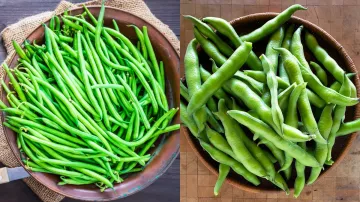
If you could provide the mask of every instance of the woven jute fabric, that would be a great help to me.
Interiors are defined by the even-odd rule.
[[[35,29],[42,23],[48,21],[52,16],[63,12],[68,9],[79,7],[83,5],[100,5],[102,1],[91,1],[78,4],[73,4],[66,1],[61,1],[54,11],[43,12],[37,15],[25,18],[14,24],[8,26],[1,32],[1,36],[8,55],[4,62],[10,62],[15,53],[11,41],[14,40],[21,44],[31,32]],[[170,42],[176,50],[179,55],[180,53],[180,43],[176,36],[168,26],[164,24],[152,14],[150,10],[142,0],[107,0],[105,5],[121,9],[136,15],[144,19],[158,29]],[[28,185],[39,197],[41,199],[46,202],[56,202],[60,201],[65,197],[50,190],[35,180],[31,177],[24,180]],[[0,124],[0,161],[7,166],[12,167],[21,166],[13,154],[5,138],[2,126]],[[3,68],[0,68],[0,78],[3,79],[4,73]]]

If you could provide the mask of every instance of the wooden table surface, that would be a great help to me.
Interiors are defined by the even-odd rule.
[[[293,202],[333,202],[337,201],[356,202],[360,202],[360,134],[357,138],[350,151],[340,165],[325,177],[310,186],[306,186],[302,194],[298,199],[294,199],[292,195],[287,196],[283,193],[277,194],[255,194],[247,192],[234,188],[228,184],[225,184],[219,196],[215,198],[213,195],[213,187],[216,181],[216,177],[210,173],[208,169],[198,160],[195,154],[187,143],[185,138],[182,134],[181,138],[180,149],[180,201],[183,202]],[[231,20],[248,14],[266,12],[280,12],[295,3],[301,4],[308,8],[307,11],[296,12],[296,16],[303,18],[312,22],[323,28],[342,44],[354,62],[359,72],[360,68],[360,0],[181,0],[180,11],[180,15],[192,15],[199,18],[209,16],[221,17],[227,20]],[[193,37],[192,24],[187,20],[181,19],[181,56],[184,55],[188,43]],[[183,75],[183,68],[181,68],[181,74]]]
[[[164,201],[168,202],[179,201],[180,196],[179,193],[180,187],[179,180],[180,178],[179,173],[180,159],[178,157],[164,175],[147,188],[136,194],[123,199],[115,200],[120,202],[140,201],[155,202]],[[3,30],[6,26],[16,22],[22,18],[40,13],[46,11],[53,10],[59,2],[58,0],[0,0],[0,30]],[[180,36],[179,7],[179,0],[169,0],[165,1],[159,0],[144,0],[154,15],[171,28],[178,37]],[[9,202],[36,202],[40,200],[23,181],[19,180],[6,184],[0,185],[0,201]],[[4,60],[6,56],[6,51],[2,45],[0,45],[0,61]],[[66,198],[63,202],[72,202],[77,201]],[[80,0],[69,0],[74,3],[85,2]],[[0,162],[0,167],[4,166]]]

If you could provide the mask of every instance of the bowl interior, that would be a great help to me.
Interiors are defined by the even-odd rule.
[[[315,35],[320,45],[327,50],[330,56],[334,58],[341,67],[347,72],[357,72],[355,65],[338,42],[323,30],[317,26],[307,21],[293,16],[285,26],[286,27],[290,24],[296,24],[296,28],[300,25],[304,25],[303,34],[306,29]],[[239,18],[230,22],[240,36],[250,32],[263,25],[263,24],[277,15],[276,13],[260,13]],[[229,183],[241,189],[253,192],[275,192],[280,190],[267,180],[261,180],[261,184],[259,186],[255,186],[249,183],[239,175],[233,172],[231,172],[227,179]],[[321,174],[319,178],[323,177],[329,170],[334,168],[344,157],[350,148],[351,144],[354,140],[356,134],[354,134],[337,138],[333,150],[332,157],[335,162],[332,167],[327,166]],[[210,171],[217,175],[218,175],[218,163],[213,160],[201,147],[197,140],[192,136],[187,128],[183,127],[182,130],[194,152]],[[269,37],[264,38],[264,39],[253,44],[253,51],[259,56],[265,52],[266,47]],[[200,63],[204,66],[203,67],[211,72],[211,63],[209,58],[203,50],[199,47],[198,51]],[[346,121],[349,121],[359,117],[359,105],[348,107],[346,113]],[[307,61],[316,61],[316,60],[304,44],[304,50]],[[293,168],[291,178],[288,182],[289,189],[293,189],[293,183],[296,177],[296,172],[293,165]],[[357,74],[356,77],[352,79],[359,90],[360,84]],[[252,138],[253,134],[248,130],[243,127],[248,136]],[[306,176],[308,177],[311,169],[307,167],[306,170]],[[334,81],[333,77],[328,75],[330,84]],[[313,113],[322,113],[319,110],[313,109]],[[245,64],[240,70],[249,69]],[[280,167],[277,163],[275,167],[277,171]],[[310,147],[314,145],[306,144]],[[224,36],[223,40],[227,40]]]
[[[152,160],[148,164],[142,172],[128,175],[123,183],[114,185],[114,190],[108,189],[102,193],[98,190],[100,189],[94,185],[84,185],[78,186],[68,185],[62,186],[56,185],[59,181],[59,177],[54,175],[49,174],[29,172],[35,179],[52,190],[68,197],[73,198],[92,201],[111,200],[128,196],[141,190],[149,185],[165,172],[179,153],[179,131],[176,131],[163,136],[155,143],[156,147],[152,150],[153,156]],[[116,20],[122,33],[130,39],[135,45],[137,38],[133,28],[126,26],[132,24],[140,27],[147,26],[149,35],[158,61],[163,61],[164,63],[166,78],[166,95],[170,108],[179,106],[179,57],[176,51],[170,43],[160,31],[144,20],[124,11],[110,7],[106,7],[104,22],[105,26],[112,27],[112,19]],[[20,153],[16,144],[16,133],[4,126],[5,135],[12,150],[19,162],[24,166],[21,160]],[[29,35],[27,39],[31,41],[36,40],[38,44],[44,40],[44,28],[40,25],[33,33]],[[88,7],[91,12],[97,18],[100,8],[99,6]],[[70,11],[71,15],[77,15],[84,12],[83,8],[78,8]],[[18,56],[17,54],[12,60],[10,66],[11,68],[16,67]],[[174,118],[173,123],[180,123],[179,113]],[[7,105],[6,93],[2,92],[2,99]],[[8,85],[9,79],[6,75],[5,81]],[[4,121],[5,113],[1,120]]]

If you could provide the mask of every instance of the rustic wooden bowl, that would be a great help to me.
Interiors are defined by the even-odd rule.
[[[162,175],[170,166],[178,154],[180,143],[179,137],[180,131],[176,131],[164,136],[157,141],[156,146],[153,150],[154,156],[151,161],[142,172],[129,175],[122,184],[114,184],[114,190],[108,188],[105,192],[100,192],[99,188],[94,185],[78,186],[68,185],[62,186],[56,185],[59,181],[59,176],[42,173],[37,173],[29,171],[30,175],[42,184],[54,191],[67,197],[83,200],[92,201],[103,201],[112,200],[125,197],[135,193],[147,187]],[[147,26],[150,38],[158,60],[162,60],[165,66],[166,82],[166,93],[169,107],[179,107],[179,57],[176,51],[170,43],[160,31],[146,21],[132,14],[122,10],[110,7],[106,7],[105,17],[104,22],[106,26],[112,27],[112,19],[116,20],[122,33],[134,42],[137,38],[133,28],[125,26],[133,23],[139,27]],[[4,126],[4,132],[8,142],[14,154],[23,167],[25,167],[21,160],[19,150],[16,144],[16,133]],[[35,40],[40,43],[44,37],[44,28],[40,26],[26,38],[31,41]],[[97,17],[100,10],[100,6],[88,6],[89,10]],[[84,12],[83,8],[77,8],[69,11],[73,15],[77,15]],[[14,55],[9,66],[13,68],[17,63],[18,55]],[[173,123],[180,123],[179,113],[174,118]],[[3,91],[1,99],[7,104],[6,95]],[[5,82],[9,83],[9,78],[5,77]],[[1,120],[4,121],[4,115]]]
[[[355,65],[345,50],[332,36],[316,25],[303,19],[296,17],[292,17],[287,24],[292,23],[297,25],[297,27],[302,24],[306,28],[302,31],[308,30],[315,35],[320,45],[328,51],[328,52],[346,72],[351,72],[358,73]],[[269,20],[275,17],[279,13],[259,13],[255,14],[249,15],[235,19],[230,22],[240,36],[241,35],[246,34],[259,27]],[[237,188],[254,193],[272,193],[282,191],[267,180],[262,179],[260,186],[255,186],[249,183],[244,178],[233,172],[227,177],[227,182]],[[356,132],[350,135],[337,138],[334,148],[332,157],[335,162],[330,168],[328,165],[319,177],[318,180],[324,177],[331,170],[335,168],[347,154],[356,137]],[[187,128],[182,127],[181,131],[186,138],[192,149],[200,160],[213,174],[218,175],[218,163],[213,160],[201,147],[197,140],[192,136]],[[360,117],[360,104],[347,108],[345,121],[350,121]],[[268,37],[253,44],[253,49],[258,56],[262,53],[264,53],[268,38]],[[198,50],[200,61],[203,67],[211,71],[211,64],[208,57],[200,47]],[[296,176],[295,169],[293,169],[291,178],[288,182],[288,187],[292,190],[294,181]],[[304,44],[306,58],[309,61],[316,61],[309,50],[307,50]],[[357,74],[353,81],[358,91],[358,96],[359,98],[360,81]],[[308,178],[311,169],[307,168],[306,171],[306,175]],[[253,135],[248,131],[248,136]],[[247,68],[245,65],[243,68]]]

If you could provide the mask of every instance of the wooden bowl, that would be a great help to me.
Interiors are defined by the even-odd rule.
[[[180,132],[176,131],[164,136],[157,141],[156,146],[152,151],[155,154],[151,161],[142,172],[136,173],[128,176],[123,183],[113,185],[115,190],[109,189],[101,193],[99,188],[94,185],[78,186],[68,185],[62,186],[56,185],[59,181],[59,176],[48,174],[28,171],[32,177],[50,189],[67,197],[83,200],[92,201],[103,201],[112,200],[125,197],[135,193],[147,187],[162,175],[170,166],[179,153],[180,140],[179,139]],[[112,19],[116,20],[122,33],[134,42],[137,38],[133,28],[125,26],[133,24],[139,27],[147,26],[150,38],[158,60],[164,62],[166,78],[166,93],[169,107],[179,107],[179,57],[176,51],[163,34],[148,22],[132,14],[122,10],[110,7],[106,7],[104,22],[107,27],[112,27]],[[16,133],[4,126],[4,132],[8,142],[17,159],[24,168],[24,165],[20,159],[20,153],[16,143]],[[26,38],[31,41],[35,40],[40,43],[44,37],[44,28],[40,26]],[[100,10],[100,6],[88,6],[89,10],[97,17]],[[70,11],[71,15],[77,15],[84,12],[83,8],[77,8]],[[17,65],[18,54],[11,59],[10,68]],[[174,117],[173,123],[180,123],[180,118],[179,113]],[[3,101],[8,105],[4,91],[1,95]],[[6,83],[10,82],[7,76],[5,79]],[[4,121],[4,115],[1,120]]]
[[[332,36],[316,25],[303,19],[296,17],[292,17],[287,24],[292,23],[297,25],[296,29],[300,24],[304,25],[305,30],[309,31],[316,36],[319,43],[337,62],[346,72],[351,72],[358,73],[355,65],[345,50]],[[259,13],[250,15],[249,15],[235,19],[230,22],[240,36],[241,35],[246,34],[259,27],[269,20],[275,17],[279,13]],[[227,182],[237,188],[254,193],[272,193],[282,191],[267,180],[262,179],[260,186],[255,186],[249,183],[244,178],[233,172],[227,177]],[[332,157],[335,162],[330,168],[328,165],[319,177],[318,180],[324,177],[331,170],[335,168],[347,154],[356,137],[356,133],[353,134],[336,138],[336,142],[333,149]],[[187,128],[183,127],[181,131],[186,138],[192,149],[200,160],[213,174],[218,175],[218,163],[213,160],[201,147],[197,140],[193,137]],[[360,117],[360,104],[347,108],[345,121],[350,121]],[[253,44],[253,51],[259,56],[260,54],[265,52],[265,48],[268,41],[268,37]],[[211,64],[208,57],[200,47],[198,50],[200,61],[203,67],[211,71]],[[293,185],[296,175],[295,169],[293,169],[291,178],[288,182],[289,189],[293,189]],[[360,81],[357,74],[353,81],[357,89],[357,95],[359,98]],[[307,50],[304,44],[306,58],[309,61],[316,61],[309,50]],[[310,168],[306,168],[306,177],[308,177],[310,172]],[[242,69],[248,68],[245,65]],[[248,135],[252,135],[248,130]]]

